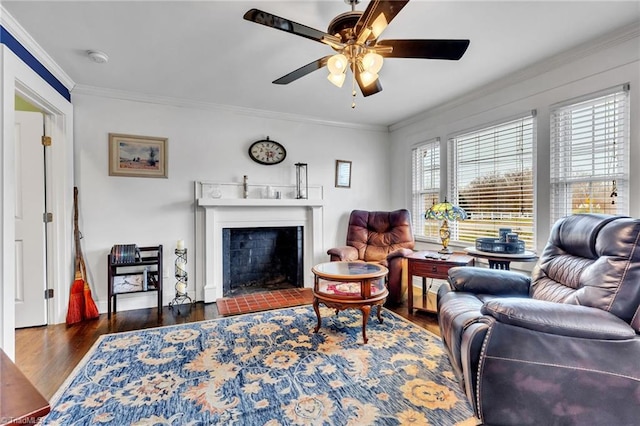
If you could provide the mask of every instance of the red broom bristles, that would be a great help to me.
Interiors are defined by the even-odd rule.
[[[89,285],[86,281],[84,284],[84,296],[85,310],[84,315],[85,319],[93,319],[98,318],[100,314],[91,294],[91,290]]]
[[[76,271],[76,276],[71,288],[68,310],[66,318],[66,323],[70,325],[79,322],[83,320],[83,313],[85,309],[84,302],[84,282],[81,276],[80,271]]]
[[[80,258],[82,272],[85,278],[84,283],[84,319],[93,319],[98,318],[100,314],[91,294],[91,290],[89,285],[86,279],[86,269],[83,257]]]

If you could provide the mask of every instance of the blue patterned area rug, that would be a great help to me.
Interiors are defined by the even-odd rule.
[[[385,309],[381,325],[373,313],[367,325],[368,344],[363,344],[361,330],[362,318],[359,310],[336,311],[321,306],[322,326],[317,334],[313,333],[316,317],[311,305],[173,326],[107,335],[100,338],[52,399],[52,411],[42,422],[47,425],[95,425],[106,424],[129,425],[318,425],[449,425],[468,426],[477,424],[470,407],[455,378],[438,337]]]

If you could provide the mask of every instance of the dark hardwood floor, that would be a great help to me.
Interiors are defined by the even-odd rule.
[[[182,306],[179,313],[166,307],[163,308],[162,319],[158,320],[156,308],[117,312],[109,321],[106,314],[102,314],[98,319],[87,321],[70,326],[62,324],[16,330],[16,364],[48,401],[50,399],[99,337],[104,334],[193,322],[220,317],[215,303],[208,304],[197,303],[190,308]],[[406,304],[389,310],[434,333],[440,335],[435,314],[423,313],[408,314]]]

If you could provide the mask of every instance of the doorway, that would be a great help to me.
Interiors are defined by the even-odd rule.
[[[64,323],[68,304],[69,286],[73,279],[73,250],[72,237],[73,197],[74,178],[73,109],[69,96],[52,84],[46,75],[41,75],[19,56],[5,45],[0,43],[0,82],[5,108],[1,108],[0,135],[2,154],[0,158],[2,201],[0,228],[5,239],[0,251],[0,273],[2,277],[0,284],[0,346],[11,359],[15,358],[16,289],[15,228],[16,175],[15,154],[15,109],[14,100],[16,94],[44,113],[44,126],[48,136],[52,137],[52,145],[47,148],[46,167],[46,203],[54,221],[46,223],[46,281],[49,286],[49,296],[54,291],[53,297],[46,299],[46,324]],[[73,87],[72,81],[61,73],[61,80],[66,87]]]

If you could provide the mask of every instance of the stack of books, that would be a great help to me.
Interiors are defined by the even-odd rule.
[[[140,252],[136,244],[125,244],[121,245],[115,245],[112,247],[111,254],[112,263],[116,264],[129,263],[134,263],[140,261],[141,257]]]

